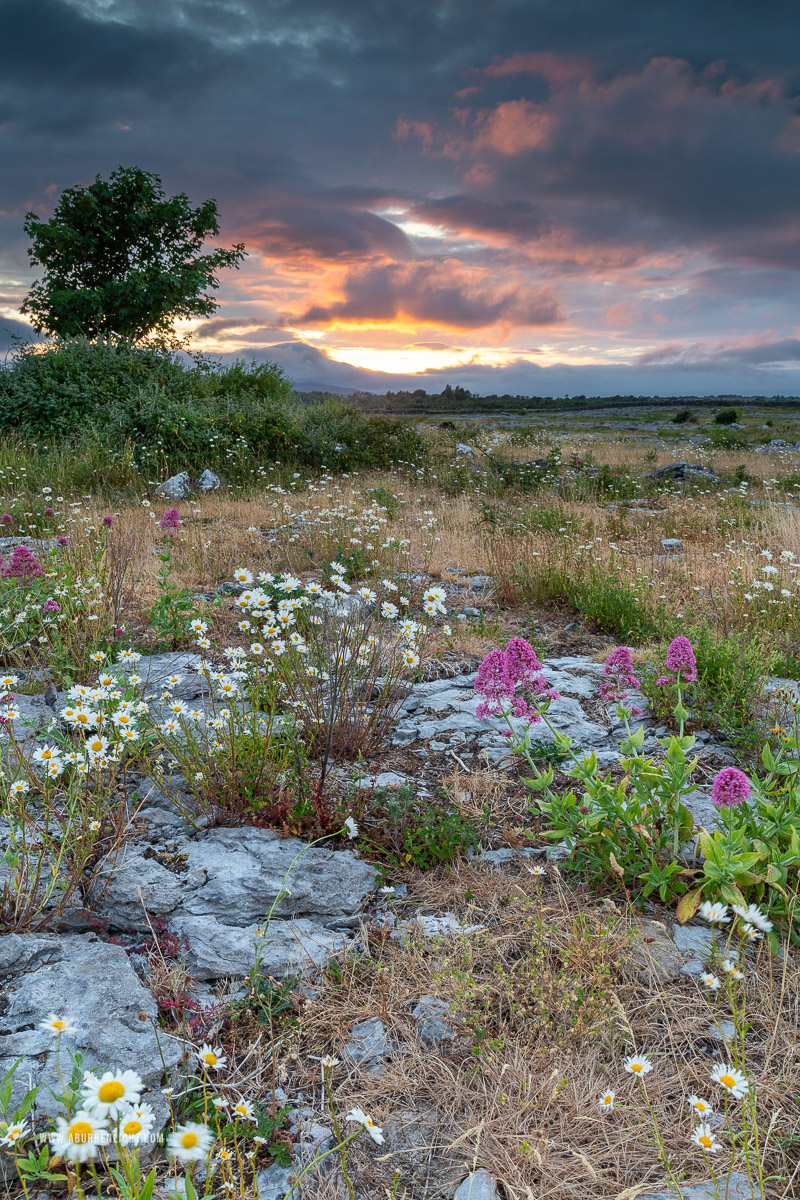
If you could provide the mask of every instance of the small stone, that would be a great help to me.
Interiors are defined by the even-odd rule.
[[[673,931],[673,940],[678,949],[686,956],[709,958],[711,954],[715,939],[712,930],[706,926],[694,925],[676,925]]]
[[[343,1052],[351,1063],[365,1065],[372,1064],[389,1055],[391,1050],[383,1023],[375,1018],[358,1023],[351,1028],[351,1039],[345,1046]]]
[[[456,1033],[450,1018],[450,1006],[445,1000],[427,996],[423,996],[412,1010],[412,1016],[416,1023],[420,1038],[427,1046],[435,1046],[444,1041],[451,1041],[455,1039]]]
[[[750,1200],[755,1194],[755,1200],[763,1200],[763,1194],[756,1183],[752,1190],[746,1175],[739,1173],[732,1173],[730,1179],[726,1175],[723,1191],[728,1200]],[[706,1181],[699,1184],[682,1187],[680,1193],[681,1200],[713,1200],[721,1194],[711,1181]],[[655,1193],[638,1194],[638,1200],[679,1200],[673,1188]]]
[[[455,449],[458,455],[469,457],[473,457],[476,455],[476,451],[474,447],[461,443],[457,443]]]
[[[672,554],[676,554],[683,553],[684,549],[683,543],[680,539],[674,538],[665,538],[660,541],[662,549],[665,553]]]
[[[171,477],[157,487],[155,491],[155,495],[172,500],[181,500],[185,499],[191,495],[192,491],[191,481],[187,472],[183,471]]]
[[[721,1042],[726,1045],[734,1040],[736,1035],[736,1029],[734,1023],[728,1020],[724,1020],[719,1023],[719,1027],[711,1025],[706,1031],[707,1035],[714,1041]]]
[[[684,957],[663,925],[655,920],[639,920],[637,924],[636,937],[632,949],[633,960],[646,976],[655,983],[678,978],[684,963]]]
[[[290,1187],[296,1173],[294,1166],[282,1167],[278,1163],[274,1163],[269,1167],[258,1172],[256,1178],[259,1200],[282,1200],[290,1194],[293,1198],[297,1193],[295,1189],[290,1192]]]
[[[196,481],[197,488],[202,492],[207,492],[219,489],[221,486],[221,482],[218,476],[208,469],[205,469]]]
[[[455,1192],[453,1200],[499,1200],[499,1194],[496,1179],[484,1170],[479,1170],[469,1174],[462,1182]]]

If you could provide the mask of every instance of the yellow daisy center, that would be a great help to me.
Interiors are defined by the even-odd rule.
[[[59,1019],[52,1022],[52,1027],[55,1029],[60,1031],[64,1029],[66,1023],[62,1020]]]
[[[123,1133],[127,1135],[134,1135],[140,1133],[142,1130],[142,1125],[137,1119],[132,1119],[127,1121],[123,1127]]]
[[[188,1131],[183,1133],[181,1140],[181,1144],[184,1149],[192,1149],[198,1144],[198,1136],[194,1132]]]
[[[736,1081],[734,1077],[727,1074],[720,1077],[720,1081],[725,1087],[733,1089],[736,1085]]]
[[[246,1115],[246,1106],[242,1105],[235,1106],[235,1111],[239,1114]]]
[[[702,1146],[707,1149],[712,1145],[712,1138],[707,1135],[702,1135],[699,1137],[699,1141]]]
[[[82,1121],[78,1121],[69,1126],[68,1132],[68,1138],[73,1143],[84,1143],[90,1141],[93,1133],[93,1128],[88,1122]]]
[[[125,1089],[124,1085],[118,1081],[107,1081],[101,1085],[98,1091],[98,1099],[105,1104],[112,1104],[124,1095]]]
[[[642,1069],[642,1065],[639,1063],[633,1063],[631,1066],[631,1071],[635,1073],[639,1073]]]
[[[208,1052],[203,1056],[203,1060],[207,1065],[213,1066],[217,1061],[217,1056],[212,1052]]]
[[[603,1099],[603,1103],[608,1106],[609,1105],[610,1105],[612,1101],[610,1096],[605,1096]]]

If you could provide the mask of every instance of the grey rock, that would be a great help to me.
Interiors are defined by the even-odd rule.
[[[370,776],[363,776],[356,781],[356,786],[362,789],[375,789],[398,788],[415,781],[410,780],[407,776],[392,771],[389,771]]]
[[[0,557],[4,556],[18,546],[21,546],[36,553],[39,559],[42,555],[50,555],[59,548],[56,540],[44,538],[40,539],[23,536],[7,536],[0,538]]]
[[[673,930],[673,939],[678,949],[687,957],[708,958],[711,954],[715,939],[713,931],[707,926],[696,925],[676,925]]]
[[[736,1036],[736,1028],[733,1022],[729,1020],[723,1020],[719,1022],[719,1027],[713,1025],[708,1027],[706,1031],[708,1037],[715,1041],[725,1044],[733,1041]]]
[[[683,796],[683,802],[694,818],[695,824],[709,830],[716,828],[719,822],[719,812],[713,804],[710,798],[710,794],[702,789],[695,789]]]
[[[445,1116],[435,1109],[424,1106],[417,1109],[401,1109],[395,1111],[387,1117],[383,1125],[385,1142],[382,1152],[391,1154],[391,1162],[401,1171],[403,1180],[411,1179],[418,1185],[436,1182],[449,1165],[441,1153],[450,1139]],[[443,1194],[437,1186],[436,1195]]]
[[[26,695],[19,693],[15,693],[15,702],[20,711],[20,716],[12,722],[10,728],[0,725],[0,744],[8,740],[11,734],[20,745],[31,740],[52,720],[54,715],[53,710],[48,703],[46,695]]]
[[[644,919],[637,921],[636,935],[632,948],[632,959],[651,983],[656,984],[669,980],[679,978],[684,964],[684,956],[676,945],[669,932],[660,922]]]
[[[684,549],[683,543],[680,539],[674,538],[663,538],[660,543],[663,551],[668,554],[676,554],[683,553]]]
[[[706,1200],[714,1200],[718,1193],[711,1181],[706,1181],[699,1184],[682,1187],[679,1194],[673,1189],[639,1195],[637,1200],[680,1200]],[[723,1185],[723,1194],[730,1200],[751,1200],[754,1194],[746,1175],[739,1173],[733,1173]],[[755,1182],[755,1192],[756,1200],[763,1200],[763,1194]]]
[[[202,660],[201,655],[190,651],[173,651],[150,656],[144,656],[132,667],[132,671],[142,677],[143,694],[147,697],[159,695],[166,690],[166,683],[169,678],[176,675],[181,677],[179,684],[169,689],[171,695],[179,699],[190,700],[210,693],[210,685],[203,675],[198,673],[197,668]]]
[[[391,1049],[383,1023],[377,1019],[370,1019],[356,1024],[350,1029],[351,1037],[344,1047],[343,1052],[349,1062],[356,1065],[371,1065],[389,1056]]]
[[[420,1038],[425,1045],[435,1046],[445,1041],[453,1041],[456,1036],[456,1031],[452,1022],[450,1007],[446,1001],[434,997],[423,996],[412,1010],[412,1017],[415,1021]]]
[[[258,1200],[282,1200],[290,1194],[291,1185],[296,1175],[296,1170],[293,1166],[283,1167],[274,1162],[271,1166],[258,1172],[256,1176],[256,1182],[258,1190]],[[299,1194],[293,1187],[291,1191],[292,1200]]]
[[[219,489],[221,486],[221,481],[218,476],[209,469],[205,469],[196,481],[197,488],[203,493]]]
[[[52,1010],[72,1021],[78,1031],[62,1036],[61,1065],[68,1069],[68,1050],[82,1052],[87,1070],[100,1066],[132,1069],[141,1076],[145,1086],[143,1098],[152,1105],[160,1129],[170,1114],[161,1090],[164,1067],[171,1074],[185,1051],[179,1041],[162,1034],[157,1037],[157,1007],[151,992],[140,983],[122,947],[100,941],[94,934],[40,935],[8,935],[0,940],[0,980],[6,991],[0,1073],[6,1073],[18,1058],[22,1060],[14,1075],[12,1105],[33,1084],[43,1084],[37,1097],[38,1112],[53,1116],[60,1109],[47,1088],[59,1089],[55,1060],[55,1038],[37,1026]]]
[[[499,1194],[497,1182],[487,1171],[481,1169],[475,1172],[471,1172],[462,1182],[456,1190],[453,1200],[499,1200]]]
[[[182,500],[191,495],[192,491],[191,481],[187,472],[183,471],[171,477],[157,487],[155,490],[155,495],[171,500]]]
[[[430,915],[418,914],[413,922],[409,922],[409,928],[418,930],[426,937],[434,937],[451,936],[455,934],[465,935],[483,931],[486,926],[480,925],[465,925],[453,914],[448,912],[441,915]]]
[[[457,455],[469,457],[474,457],[477,453],[474,447],[461,443],[457,443],[455,449]]]
[[[691,464],[685,461],[679,461],[657,469],[647,474],[645,478],[657,480],[674,480],[680,482],[690,480],[716,482],[719,478],[710,468],[697,464]]]
[[[375,870],[352,853],[313,846],[294,861],[306,843],[294,838],[283,839],[270,830],[247,828],[216,828],[194,836],[182,834],[159,848],[144,842],[127,843],[116,857],[101,864],[90,889],[90,900],[98,914],[114,929],[147,929],[146,913],[164,919],[172,931],[189,941],[188,962],[197,979],[246,974],[252,965],[258,932],[285,879],[289,892],[277,906],[268,932],[264,937],[264,969],[277,977],[308,963],[318,964],[345,943],[339,932],[355,924],[359,908],[375,887]]]

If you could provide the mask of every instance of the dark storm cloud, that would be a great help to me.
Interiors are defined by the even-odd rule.
[[[502,321],[521,326],[546,326],[558,321],[561,315],[556,295],[550,287],[533,290],[521,284],[498,284],[484,278],[478,280],[456,263],[429,261],[401,266],[394,264],[352,273],[347,278],[344,298],[329,305],[313,306],[297,319],[304,324],[326,323],[337,320],[364,321],[387,321],[407,317],[423,322],[463,329],[486,327]]]
[[[245,239],[269,281],[262,313],[239,329],[243,340],[276,335],[274,295],[299,261],[342,270],[338,300],[288,287],[282,309],[314,321],[408,317],[473,330],[494,322],[536,326],[568,317],[566,287],[609,269],[629,271],[655,256],[711,258],[705,274],[687,266],[684,279],[719,307],[717,346],[723,345],[727,312],[757,306],[748,346],[791,339],[800,262],[800,142],[798,46],[800,19],[794,0],[708,0],[573,0],[565,6],[542,0],[413,0],[394,5],[371,0],[0,0],[4,64],[0,81],[0,151],[3,167],[0,269],[19,289],[22,217],[28,207],[46,215],[62,188],[131,162],[162,173],[167,190],[218,198],[225,240]],[[435,247],[398,225],[403,211],[451,232]],[[244,272],[220,291],[223,300],[236,301]],[[684,370],[674,358],[632,370]]]

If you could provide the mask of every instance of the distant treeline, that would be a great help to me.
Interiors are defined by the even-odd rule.
[[[745,407],[766,404],[777,407],[800,408],[800,396],[743,396],[739,395],[675,396],[658,397],[639,395],[592,396],[581,395],[557,397],[502,394],[476,395],[464,387],[448,385],[440,393],[429,393],[423,390],[387,392],[383,395],[357,391],[347,397],[348,402],[367,412],[417,415],[487,413],[516,414],[540,411],[578,411],[584,409],[642,407],[671,407],[688,404],[711,408],[732,404]],[[324,391],[296,392],[301,401],[316,403],[328,397]]]

